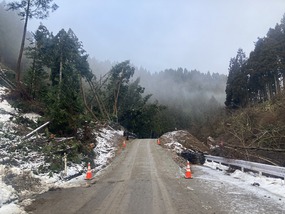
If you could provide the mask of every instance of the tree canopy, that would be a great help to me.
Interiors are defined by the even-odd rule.
[[[276,24],[275,28],[270,28],[266,36],[257,40],[254,49],[250,54],[248,58],[243,57],[243,62],[241,65],[236,61],[242,56],[239,50],[237,57],[231,60],[229,70],[229,75],[226,92],[227,94],[227,99],[225,104],[229,107],[244,107],[249,104],[253,104],[270,100],[275,96],[279,94],[283,91],[285,80],[285,15],[279,24]]]
[[[53,121],[52,126],[52,131],[56,132],[60,132],[68,134],[74,133],[80,125],[81,118],[84,113],[84,109],[83,100],[81,94],[81,78],[91,78],[92,74],[90,70],[87,60],[88,55],[85,53],[81,43],[70,28],[67,32],[63,29],[58,32],[55,36],[49,32],[45,26],[40,25],[38,29],[34,34],[33,46],[28,49],[28,55],[32,62],[25,79],[27,90],[32,98],[44,103],[45,107],[45,116],[49,118]]]

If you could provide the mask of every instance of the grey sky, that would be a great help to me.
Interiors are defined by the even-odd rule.
[[[53,0],[60,6],[58,10],[50,15],[49,19],[41,21],[51,31],[55,34],[62,28],[66,29],[71,28],[83,44],[84,48],[90,56],[102,61],[107,60],[118,62],[129,59],[134,65],[143,67],[152,72],[163,70],[167,68],[179,68],[196,69],[202,72],[215,72],[228,74],[228,67],[230,58],[235,56],[238,48],[243,48],[247,55],[251,52],[258,37],[264,37],[270,27],[274,27],[276,23],[279,23],[285,11],[285,0],[76,0]],[[32,20],[29,27],[32,31],[36,30],[40,20]]]

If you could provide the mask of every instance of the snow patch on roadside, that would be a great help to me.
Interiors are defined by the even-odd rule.
[[[169,138],[173,138],[173,135],[174,137],[177,133],[177,131],[171,131],[173,132],[168,132],[164,134],[164,136]]]
[[[2,139],[5,134],[8,133],[14,133],[13,128],[17,125],[13,123],[12,116],[18,113],[16,109],[15,109],[5,100],[3,100],[2,95],[6,95],[9,90],[8,89],[4,87],[0,87],[0,127],[0,139]]]
[[[186,148],[181,144],[177,142],[173,141],[172,142],[164,144],[167,148],[172,150],[176,152],[178,154],[182,153],[181,152],[186,150]]]
[[[0,208],[0,213],[7,214],[27,214],[23,209],[23,208],[18,205],[17,205],[13,203],[5,205]]]
[[[18,163],[17,167],[5,165],[5,162],[9,161],[11,154],[6,148],[8,147],[15,146],[21,143],[20,138],[22,137],[16,135],[14,129],[17,125],[14,122],[13,116],[21,116],[37,122],[40,116],[34,113],[22,114],[20,115],[17,110],[13,108],[6,100],[1,100],[1,95],[6,94],[8,90],[4,87],[0,87],[0,214],[27,214],[19,204],[19,199],[26,199],[21,204],[27,205],[31,201],[27,198],[33,194],[40,194],[52,188],[66,188],[80,186],[85,184],[85,174],[80,174],[88,169],[87,168],[84,163],[78,164],[69,164],[66,176],[63,171],[57,174],[44,173],[37,175],[33,173],[33,169],[37,169],[41,165],[45,165],[44,158],[39,153],[30,151],[27,153],[23,153],[20,151],[15,152],[15,158]],[[116,149],[116,136],[123,136],[123,132],[114,130],[110,127],[101,129],[96,135],[96,139],[98,143],[94,149],[96,156],[94,161],[96,165],[95,171],[100,171],[109,164],[110,160],[114,157]],[[22,184],[27,188],[20,189],[15,182],[24,182],[27,181],[27,184]],[[80,175],[67,181],[64,179],[75,175]],[[26,156],[32,158],[27,160],[21,159]],[[33,181],[33,186],[28,185]]]
[[[49,173],[35,175],[31,170],[45,163],[43,157],[40,161],[38,158],[37,162],[26,162],[18,167],[9,167],[4,165],[0,165],[0,213],[25,214],[25,211],[17,204],[19,197],[26,198],[33,194],[39,194],[47,191],[52,188],[67,188],[81,186],[85,184],[84,178],[86,177],[84,173],[79,176],[68,181],[64,180],[64,178],[77,174],[87,169],[84,164],[73,164],[67,168],[67,175],[63,175],[63,172],[57,174],[53,173],[52,178]],[[116,136],[124,136],[122,131],[111,130],[104,128],[98,132],[96,139],[98,143],[94,149],[96,156],[94,160],[95,166],[95,176],[99,175],[104,168],[110,163],[111,159],[115,156],[116,146]],[[40,183],[37,189],[30,190],[26,190],[21,192],[17,192],[11,185],[6,185],[3,181],[4,175],[6,170],[9,170],[13,176],[21,176],[25,172],[29,172],[30,179],[38,179]],[[23,203],[28,203],[26,199]]]
[[[232,173],[228,173],[227,171],[229,167],[213,162],[207,162],[203,165],[207,167],[202,167],[196,166],[203,171],[208,172],[204,175],[198,178],[205,178],[209,180],[213,180],[213,179],[221,181],[230,183],[240,187],[240,188],[244,188],[251,191],[255,194],[261,195],[262,197],[267,194],[272,198],[279,202],[282,200],[285,208],[285,184],[283,179],[279,178],[274,178],[261,175],[257,173],[251,172],[243,172],[239,170],[236,170]]]
[[[12,114],[16,114],[17,112],[17,110],[12,107],[7,101],[1,98],[0,101],[0,108],[1,118],[2,118],[6,115],[5,114],[11,115]],[[2,95],[6,95],[9,91],[9,89],[0,86],[0,96]],[[3,113],[3,117],[2,116]]]
[[[111,139],[114,139],[116,135],[124,136],[123,135],[123,131],[110,130],[105,128],[101,129],[97,137],[96,136],[96,141],[98,142],[94,150],[96,157],[94,161],[95,165],[95,171],[98,172],[105,168],[106,166],[115,155],[116,148],[117,148],[114,141]]]

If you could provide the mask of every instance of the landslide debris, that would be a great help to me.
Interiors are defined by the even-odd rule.
[[[181,162],[185,162],[184,158],[193,164],[204,164],[205,160],[205,158],[204,154],[208,153],[210,148],[202,142],[200,141],[187,131],[185,130],[177,130],[179,131],[169,132],[161,136],[160,139],[161,145],[166,148],[170,149],[176,153],[179,156],[174,158],[177,162],[182,164],[185,165],[185,164]]]

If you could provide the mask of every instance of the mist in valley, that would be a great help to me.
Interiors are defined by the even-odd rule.
[[[149,102],[157,102],[168,107],[163,114],[170,114],[174,115],[172,123],[176,125],[179,128],[186,128],[206,122],[209,118],[217,114],[217,110],[224,108],[225,96],[225,90],[227,78],[227,75],[215,73],[202,73],[197,70],[189,70],[180,68],[176,69],[166,69],[160,72],[152,73],[142,67],[138,68],[137,67],[131,81],[134,81],[139,78],[141,86],[145,88],[145,95],[150,94],[152,95]],[[101,62],[95,58],[89,59],[90,68],[99,80],[110,70],[115,63],[108,61]]]
[[[19,51],[21,39],[21,35],[23,30],[23,22],[20,21],[18,16],[17,14],[13,12],[7,11],[6,10],[4,6],[5,5],[4,1],[0,3],[0,56],[0,62],[8,65],[12,68],[14,68]]]
[[[205,73],[201,72],[197,69],[181,68],[166,68],[158,72],[151,72],[143,67],[139,67],[131,62],[132,66],[136,68],[134,75],[131,80],[133,82],[139,79],[141,87],[144,87],[144,95],[152,94],[148,102],[151,103],[158,103],[166,107],[161,116],[167,120],[166,124],[174,124],[168,129],[179,128],[188,128],[194,126],[198,126],[208,120],[208,118],[216,114],[217,110],[223,108],[225,100],[225,90],[227,78],[226,74],[213,73],[209,72]],[[20,44],[20,40],[23,28],[23,21],[20,20],[16,12],[6,11],[4,7],[4,1],[0,5],[0,30],[1,34],[0,49],[0,62],[14,69],[17,60]],[[105,78],[107,73],[119,62],[115,62],[108,60],[102,61],[98,60],[94,57],[89,57],[88,61],[90,68],[99,82]],[[29,32],[26,37],[32,37]],[[26,45],[31,44],[27,39]],[[25,68],[23,65],[23,72],[25,73]]]
[[[16,64],[19,53],[21,40],[21,37],[23,33],[24,24],[23,20],[20,19],[16,11],[7,11],[6,5],[5,1],[1,1],[3,2],[0,2],[0,63],[3,65],[9,66],[12,70],[16,68]],[[24,54],[22,63],[23,69],[23,70],[27,69],[29,65],[27,64],[29,63],[27,59]],[[32,36],[30,32],[27,32],[26,39],[27,37],[26,44],[26,48],[29,44],[29,40]]]

